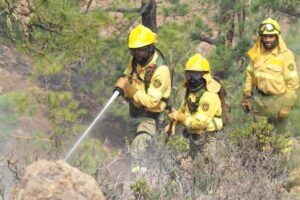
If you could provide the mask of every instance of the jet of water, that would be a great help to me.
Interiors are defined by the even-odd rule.
[[[91,124],[81,136],[74,145],[69,151],[66,156],[65,155],[64,161],[67,161],[72,154],[77,148],[83,140],[88,134],[92,128],[103,114],[116,98],[119,96],[120,92],[117,90],[115,90],[113,94],[105,106],[94,120]]]

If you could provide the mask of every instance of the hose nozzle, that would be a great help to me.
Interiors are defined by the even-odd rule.
[[[121,88],[117,87],[116,86],[113,92],[117,92],[115,91],[119,92],[119,96],[124,96],[124,92]]]

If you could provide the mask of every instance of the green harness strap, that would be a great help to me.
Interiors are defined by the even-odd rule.
[[[198,92],[197,90],[196,98],[194,102],[192,102],[192,101],[189,97],[190,91],[187,89],[185,97],[185,106],[186,104],[188,108],[190,112],[190,113],[194,113],[197,112],[199,105],[199,103],[200,99],[206,90],[205,88],[201,88]]]
[[[185,105],[187,105],[190,112],[190,113],[194,113],[197,112],[199,105],[199,103],[200,99],[206,90],[205,88],[202,88],[197,92],[195,102],[192,102],[190,98],[189,97],[190,92],[187,90],[185,98]],[[218,127],[214,117],[212,118],[212,122],[215,128],[215,130],[218,130]]]
[[[139,75],[138,75],[136,71],[137,63],[134,58],[133,60],[132,58],[132,71],[131,71],[129,79],[131,79],[134,73],[136,73],[138,80],[142,81],[144,84],[145,88],[145,92],[148,93],[148,89],[150,85],[152,77],[156,70],[158,68],[163,65],[166,65],[166,63],[161,53],[159,51],[158,53],[158,57],[155,64],[150,65],[146,70],[144,80],[141,79]]]
[[[158,57],[155,64],[150,65],[146,70],[144,80],[145,92],[148,93],[148,89],[150,85],[152,77],[158,67],[159,68],[161,66],[166,64],[166,63],[162,56],[158,53]]]
[[[134,73],[136,73],[138,79],[144,83],[145,91],[148,95],[148,89],[150,86],[151,80],[153,75],[158,68],[163,65],[166,65],[166,62],[161,52],[157,49],[158,51],[157,50],[158,57],[155,63],[156,64],[153,64],[146,69],[144,80],[141,79],[136,72],[136,69],[137,63],[133,58],[132,63],[132,70],[129,78],[130,80]],[[165,98],[161,98],[161,100],[165,102],[167,105],[169,99]]]

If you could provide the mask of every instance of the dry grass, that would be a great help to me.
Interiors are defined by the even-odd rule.
[[[234,142],[228,130],[223,130],[225,131],[217,136],[217,150],[211,155],[212,159],[208,161],[199,156],[193,161],[188,157],[179,161],[179,151],[171,144],[164,148],[160,137],[155,149],[147,157],[150,169],[145,173],[131,175],[129,179],[125,179],[119,184],[110,179],[108,173],[105,177],[105,182],[100,176],[98,179],[108,199],[229,199],[227,200],[236,199],[287,199],[287,193],[283,186],[288,174],[287,162],[293,162],[282,155],[273,153],[269,151],[262,152],[257,150],[255,137],[245,138],[240,141],[238,145]],[[123,173],[130,173],[118,168]]]

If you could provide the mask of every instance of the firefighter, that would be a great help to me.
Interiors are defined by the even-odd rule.
[[[129,113],[128,124],[126,134],[126,139],[131,148],[132,167],[131,172],[142,172],[147,170],[147,151],[149,154],[149,145],[153,142],[153,138],[157,132],[160,115],[164,110],[171,92],[171,81],[169,68],[166,66],[164,58],[161,52],[156,48],[155,43],[157,43],[157,35],[148,28],[142,25],[138,25],[129,33],[128,46],[131,56],[123,77],[119,78],[115,84],[115,88],[119,89],[123,93],[123,97],[129,102]]]
[[[215,141],[215,136],[218,130],[222,129],[223,125],[221,116],[222,114],[221,101],[218,94],[222,86],[215,80],[213,78],[210,71],[210,66],[207,60],[199,54],[194,54],[187,62],[185,66],[185,80],[186,94],[181,106],[178,110],[173,109],[173,111],[168,114],[169,119],[177,124],[180,124],[185,127],[183,132],[183,136],[189,139],[190,151],[190,155],[193,160],[199,153],[208,156],[213,148]]]
[[[276,131],[277,135],[280,135],[284,138],[283,143],[283,148],[279,151],[286,152],[291,151],[292,141],[290,138],[290,134],[287,128],[288,118],[290,112],[295,104],[296,96],[296,91],[299,86],[299,82],[296,65],[293,54],[287,47],[281,36],[281,29],[279,23],[273,19],[269,18],[261,23],[258,30],[258,36],[255,45],[248,51],[248,55],[250,58],[250,63],[247,68],[245,85],[243,93],[242,106],[245,113],[253,113],[254,121],[257,122],[264,119],[273,125]],[[263,144],[263,148],[268,149],[272,147],[266,144],[270,137],[268,136],[260,135],[259,138],[260,143]]]

